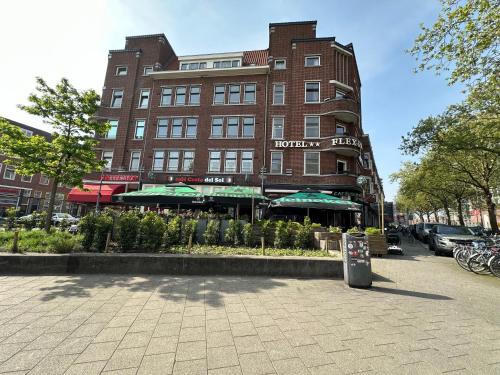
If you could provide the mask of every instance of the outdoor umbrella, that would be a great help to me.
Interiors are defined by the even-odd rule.
[[[315,191],[302,191],[281,198],[272,200],[270,205],[273,207],[288,207],[307,208],[309,212],[309,208],[320,209],[324,209],[342,211],[361,211],[361,205],[348,200],[345,200],[332,196]]]
[[[239,217],[239,208],[240,204],[250,204],[252,207],[252,224],[254,220],[254,201],[257,200],[263,201],[269,199],[259,193],[255,192],[253,188],[249,187],[236,186],[232,186],[224,189],[219,190],[213,193],[209,198],[209,200],[215,202],[223,204],[232,204],[236,203],[236,207],[237,217]]]
[[[113,201],[121,203],[136,205],[149,204],[186,204],[203,202],[203,195],[195,189],[187,185],[178,183],[180,184],[173,184],[150,188],[142,190],[119,194],[113,196]]]

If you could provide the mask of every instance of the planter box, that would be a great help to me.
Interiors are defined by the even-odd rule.
[[[368,235],[368,244],[369,250],[371,255],[387,255],[388,251],[388,248],[386,239],[385,235],[377,234],[373,234],[375,235]]]
[[[330,241],[328,245],[330,250],[340,250],[340,246],[339,242],[342,238],[342,234],[338,233],[322,232],[314,232],[314,247],[320,249],[325,249],[322,245],[322,241]]]

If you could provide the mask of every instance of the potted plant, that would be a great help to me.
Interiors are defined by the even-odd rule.
[[[386,255],[388,251],[387,250],[387,243],[385,235],[382,235],[380,229],[375,227],[366,227],[365,232],[368,238],[368,245],[371,255]]]

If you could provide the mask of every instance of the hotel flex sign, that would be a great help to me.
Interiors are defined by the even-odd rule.
[[[320,142],[315,141],[297,140],[279,140],[275,142],[274,147],[279,148],[311,148],[320,147]],[[331,140],[331,145],[334,146],[353,146],[351,147],[362,149],[362,143],[355,137],[344,136],[342,137],[333,137]]]

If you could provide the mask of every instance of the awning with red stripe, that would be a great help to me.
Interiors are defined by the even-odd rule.
[[[97,203],[97,197],[100,191],[101,196],[100,199],[100,203],[111,203],[111,197],[116,194],[125,193],[125,185],[117,184],[106,184],[98,185],[88,184],[84,184],[84,188],[83,190],[77,187],[73,188],[69,193],[67,199],[69,202],[80,203]]]

